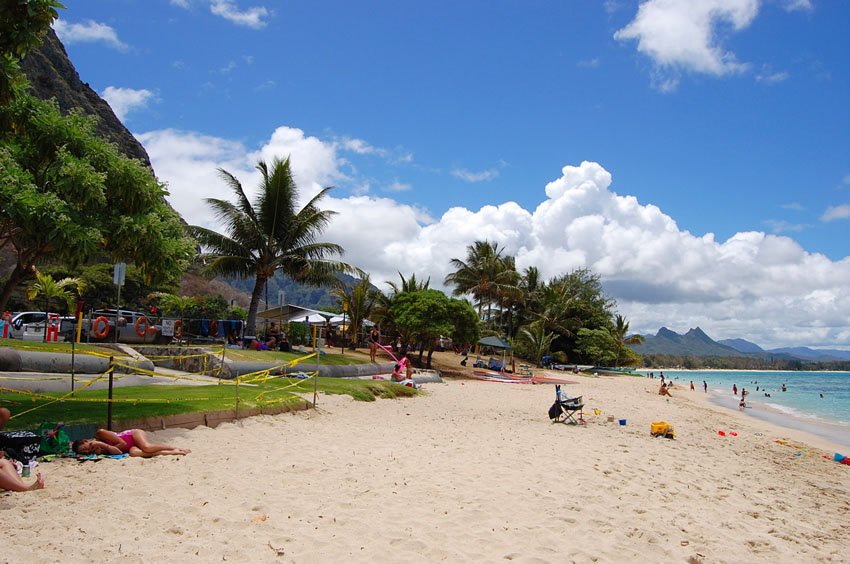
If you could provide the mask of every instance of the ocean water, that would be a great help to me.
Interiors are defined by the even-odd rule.
[[[698,391],[702,392],[704,380],[708,385],[708,391],[713,402],[737,410],[742,386],[748,390],[747,401],[754,408],[746,410],[747,414],[763,418],[787,427],[802,429],[850,446],[850,372],[708,371],[665,371],[665,377],[673,379],[677,386],[686,388],[692,380]],[[732,385],[737,384],[738,396],[733,395]],[[662,371],[652,370],[657,379]],[[783,383],[787,387],[785,392],[781,391]],[[642,373],[650,372],[642,369]]]

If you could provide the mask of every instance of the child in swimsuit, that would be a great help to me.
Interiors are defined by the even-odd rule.
[[[147,433],[140,429],[133,429],[116,433],[100,428],[93,439],[86,439],[75,441],[72,445],[72,450],[78,454],[107,454],[116,455],[125,453],[135,457],[149,457],[163,455],[184,455],[190,453],[189,449],[178,448],[169,445],[152,443],[149,439]]]

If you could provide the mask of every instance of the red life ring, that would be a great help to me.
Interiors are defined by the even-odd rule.
[[[98,316],[95,320],[92,327],[92,335],[99,339],[105,338],[108,333],[109,329],[109,320],[103,316]],[[99,329],[102,322],[103,330]]]
[[[183,325],[182,320],[176,320],[174,323],[173,329],[173,333],[175,338],[181,338],[183,335]]]
[[[135,323],[135,330],[138,336],[144,338],[147,332],[150,327],[150,321],[146,317],[142,316],[137,319]]]
[[[218,322],[216,319],[212,319],[210,325],[210,335],[214,337],[219,337],[218,330]]]

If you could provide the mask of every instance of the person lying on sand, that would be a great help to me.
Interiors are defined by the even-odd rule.
[[[114,455],[126,453],[133,457],[149,457],[163,455],[185,455],[190,453],[190,449],[182,449],[168,445],[151,443],[148,437],[147,433],[140,429],[132,429],[117,433],[100,428],[93,439],[82,439],[72,443],[72,450],[78,454],[101,454]]]
[[[669,391],[667,386],[663,383],[662,383],[659,389],[658,394],[662,396],[665,396],[672,397],[672,396]]]

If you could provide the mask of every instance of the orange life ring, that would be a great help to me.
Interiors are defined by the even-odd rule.
[[[210,335],[214,337],[218,337],[219,336],[218,331],[218,322],[216,319],[212,319],[210,325],[210,330],[209,328]]]
[[[92,335],[99,339],[105,338],[108,333],[109,329],[109,320],[104,316],[100,316],[95,319],[92,328]],[[102,322],[103,328],[101,331],[99,328]]]
[[[173,327],[173,333],[175,338],[181,338],[183,335],[183,325],[182,320],[176,320]]]
[[[135,330],[138,336],[144,338],[147,332],[150,327],[150,321],[144,316],[137,318],[135,325]]]

